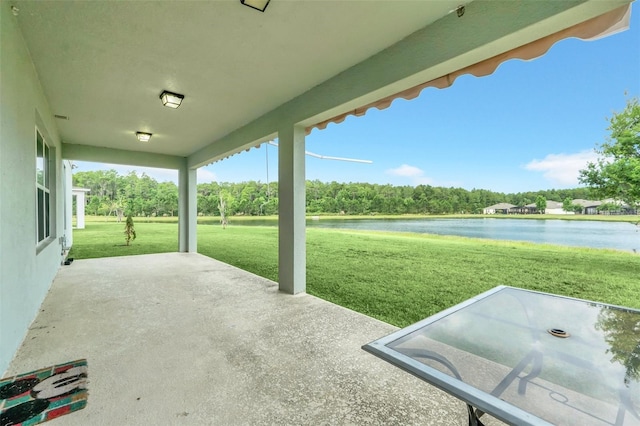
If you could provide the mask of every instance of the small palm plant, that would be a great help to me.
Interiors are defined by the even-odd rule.
[[[126,245],[129,246],[131,241],[136,239],[136,233],[134,227],[133,219],[132,219],[131,215],[128,215],[126,219],[125,228],[124,232],[125,234]]]

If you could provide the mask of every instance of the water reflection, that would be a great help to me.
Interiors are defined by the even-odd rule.
[[[600,311],[595,327],[604,333],[605,340],[609,346],[607,353],[612,355],[611,362],[617,362],[625,366],[626,372],[624,381],[627,386],[633,381],[640,382],[640,315],[637,313],[629,312],[622,310],[603,307]]]

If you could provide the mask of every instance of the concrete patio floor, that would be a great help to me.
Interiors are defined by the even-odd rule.
[[[362,345],[395,330],[393,326],[306,294],[293,296],[280,293],[276,283],[198,254],[170,253],[76,261],[60,270],[39,313],[6,375],[22,373],[55,364],[87,357],[89,366],[89,398],[87,408],[52,421],[57,425],[167,425],[176,424],[219,425],[467,425],[465,406],[452,397],[363,351]]]

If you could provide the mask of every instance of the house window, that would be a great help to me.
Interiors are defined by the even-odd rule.
[[[50,149],[40,132],[36,128],[36,198],[37,220],[37,243],[41,242],[49,237],[51,233],[50,200],[51,200],[49,163],[50,157]]]

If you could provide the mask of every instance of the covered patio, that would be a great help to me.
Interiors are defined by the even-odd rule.
[[[57,422],[67,424],[464,424],[465,406],[361,351],[360,346],[394,329],[390,326],[306,294],[305,177],[305,135],[373,108],[385,109],[396,98],[412,99],[427,87],[448,88],[460,74],[488,75],[508,58],[532,59],[545,53],[555,42],[572,36],[590,40],[623,29],[628,21],[630,0],[502,1],[271,1],[264,14],[237,1],[188,2],[120,1],[1,1],[0,5],[0,101],[0,373],[13,374],[79,358],[89,358],[90,406]],[[179,173],[179,253],[83,261],[62,266],[73,242],[71,220],[72,160],[174,169]],[[197,169],[277,138],[278,142],[279,283],[271,282],[197,254]],[[164,93],[183,97],[180,108],[166,108]]]
[[[89,367],[89,400],[87,408],[55,420],[57,425],[195,424],[243,425],[254,424],[298,425],[309,424],[461,425],[466,423],[465,405],[431,386],[361,350],[360,346],[396,329],[390,325],[306,294],[290,296],[278,291],[276,283],[196,253],[171,253],[74,261],[60,270],[8,373],[15,374],[80,358],[87,358]]]

